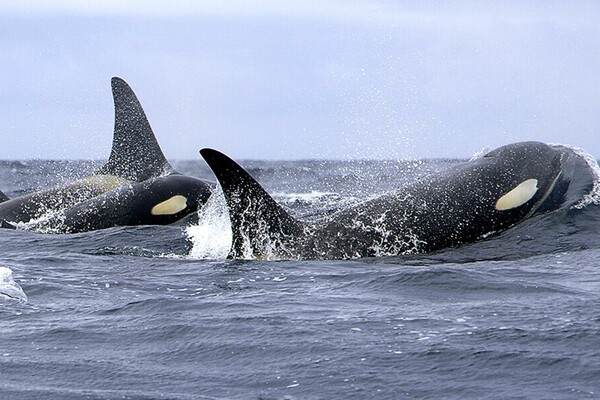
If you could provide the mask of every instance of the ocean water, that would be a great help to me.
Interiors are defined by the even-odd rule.
[[[428,254],[342,261],[266,261],[225,259],[230,235],[222,199],[217,195],[192,226],[128,227],[70,235],[48,235],[25,231],[0,230],[0,399],[578,399],[600,399],[600,206],[591,204],[579,209],[564,209],[536,216],[502,233],[475,243]],[[417,162],[379,161],[342,161],[241,162],[276,198],[305,218],[315,218],[454,164],[457,160],[424,160]],[[99,165],[90,162],[0,162],[0,187],[9,197],[74,178]],[[212,180],[210,171],[199,160],[175,163],[175,168],[192,175]]]

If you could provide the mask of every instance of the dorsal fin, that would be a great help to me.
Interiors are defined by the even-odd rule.
[[[8,196],[6,196],[1,190],[0,192],[0,203],[4,202],[8,200],[9,200]]]
[[[254,178],[237,163],[225,155],[213,149],[202,149],[200,153],[214,173],[223,191],[229,211],[232,228],[233,240],[230,257],[239,258],[245,258],[298,257],[297,251],[298,241],[303,231],[303,223],[294,218],[274,200]]]
[[[111,153],[107,162],[97,173],[102,174],[109,174],[135,181],[143,181],[150,178],[174,172],[173,168],[166,159],[157,141],[143,109],[134,92],[125,81],[117,77],[113,77],[111,82],[115,111],[114,133]]]

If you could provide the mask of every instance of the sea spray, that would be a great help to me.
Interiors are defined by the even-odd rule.
[[[198,211],[199,215],[199,221],[197,225],[193,225],[186,228],[186,233],[192,246],[188,256],[191,258],[206,259],[225,259],[229,253],[231,247],[232,239],[231,224],[225,198],[219,185],[214,189],[212,194],[208,201],[203,208]]]
[[[0,266],[0,298],[6,298],[20,301],[27,302],[27,297],[25,293],[21,287],[14,281],[12,274],[12,270],[6,267]]]
[[[469,162],[479,159],[483,157],[488,153],[492,150],[491,149],[489,146],[486,146],[482,148],[474,153],[469,160]]]

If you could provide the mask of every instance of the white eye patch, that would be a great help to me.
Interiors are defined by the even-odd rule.
[[[513,189],[498,199],[496,203],[495,208],[500,211],[509,210],[520,206],[524,204],[534,196],[538,189],[537,185],[538,181],[537,179],[528,179],[519,184]]]
[[[151,210],[151,215],[172,215],[177,213],[183,210],[187,207],[187,197],[180,195],[176,195],[154,206]]]

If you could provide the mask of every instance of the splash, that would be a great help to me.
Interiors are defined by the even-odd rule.
[[[47,212],[38,218],[34,218],[26,222],[17,222],[16,225],[17,229],[47,234],[55,234],[66,233],[64,227],[64,223],[65,216],[64,211],[60,210],[47,211]]]
[[[209,199],[202,209],[198,211],[199,220],[198,224],[187,227],[185,231],[189,241],[193,244],[187,257],[198,259],[222,259],[226,258],[230,251],[232,240],[231,226],[226,201],[219,185],[213,191]]]
[[[409,224],[405,224],[399,235],[398,230],[391,227],[401,221],[409,221],[411,217],[407,208],[403,208],[392,213],[388,210],[383,211],[379,216],[365,216],[363,217],[371,221],[367,224],[360,222],[361,230],[368,232],[373,241],[368,248],[372,256],[378,257],[417,254],[423,252],[422,247],[428,244],[427,242],[419,238],[418,234],[413,231]],[[406,193],[402,201],[407,204],[414,203],[411,195]],[[365,255],[357,255],[348,258],[359,258]],[[355,224],[359,223],[356,219]]]
[[[6,298],[23,302],[27,302],[27,297],[25,293],[21,287],[14,281],[12,274],[12,270],[6,267],[0,266],[0,298]]]
[[[227,205],[221,189],[217,187],[206,204],[199,212],[199,221],[197,225],[189,226],[186,230],[186,235],[193,245],[187,257],[195,259],[225,259],[229,254],[232,243],[231,225]],[[422,246],[427,244],[409,229],[405,229],[400,236],[397,231],[388,227],[389,220],[398,218],[398,214],[392,215],[387,211],[379,216],[368,216],[362,215],[354,220],[352,228],[372,238],[372,243],[368,247],[368,254],[378,256],[385,256],[403,254],[413,254],[422,252]],[[295,260],[303,258],[303,247],[301,243],[296,243],[288,237],[284,237],[273,233],[266,221],[253,219],[244,222],[247,224],[252,224],[254,228],[252,235],[243,232],[240,238],[241,242],[238,257],[247,260]],[[305,194],[291,193],[290,194],[278,193],[278,197],[294,199],[302,198],[317,202],[323,197],[323,192],[313,192]],[[308,241],[314,234],[315,225],[307,224],[304,228],[303,241]],[[364,258],[365,252],[350,253],[346,252],[340,257],[348,259]],[[327,252],[316,256],[327,257]],[[324,197],[330,197],[328,192]],[[406,214],[402,218],[409,218]]]
[[[280,260],[292,260],[301,259],[300,253],[291,240],[287,237],[278,233],[273,233],[267,221],[261,220],[251,220],[249,224],[255,224],[256,228],[251,237],[248,233],[244,232],[241,236],[242,242],[242,259],[249,260],[267,260],[271,261]]]
[[[469,162],[479,159],[483,157],[488,153],[492,150],[491,149],[489,146],[486,146],[481,149],[473,154],[471,158],[470,157]]]

